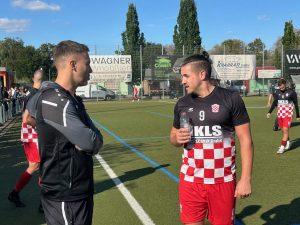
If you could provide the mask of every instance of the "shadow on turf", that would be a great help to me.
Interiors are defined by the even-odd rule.
[[[300,147],[300,138],[298,138],[291,141],[291,146],[289,150],[286,150],[286,152],[295,150],[296,149],[299,147]]]
[[[290,204],[282,205],[277,206],[265,212],[261,215],[261,218],[266,222],[262,224],[265,225],[293,225],[300,224],[300,198],[295,198],[297,199],[292,200]]]
[[[27,165],[23,150],[20,141],[20,133],[21,121],[18,119],[14,125],[3,132],[0,133],[0,175],[1,179],[0,190],[0,225],[40,225],[45,223],[42,214],[38,213],[39,199],[39,192],[37,182],[37,176],[33,177],[31,182],[24,188],[21,193],[21,197],[23,201],[27,206],[23,208],[16,208],[15,205],[8,201],[7,197],[21,173],[26,169]]]
[[[291,128],[292,127],[300,126],[300,122],[292,122],[291,124]]]
[[[235,224],[238,225],[244,225],[245,223],[243,221],[244,218],[254,214],[262,207],[259,205],[251,205],[246,207],[240,212],[240,213],[236,215],[236,220]]]
[[[150,174],[154,173],[158,169],[170,166],[169,164],[164,164],[157,167],[147,167],[130,171],[126,171],[125,174],[122,175],[118,177],[123,183],[125,183],[129,181],[135,180]],[[115,187],[115,183],[110,179],[108,179],[103,181],[95,183],[95,194],[103,192],[112,188]]]

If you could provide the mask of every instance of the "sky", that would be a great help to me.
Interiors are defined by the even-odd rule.
[[[56,44],[60,41],[68,39],[80,42],[89,46],[91,52],[101,54],[110,54],[122,46],[121,34],[125,29],[127,11],[129,3],[134,3],[137,9],[141,32],[144,32],[146,41],[163,44],[173,44],[173,30],[176,23],[179,10],[180,0],[83,0],[0,0],[0,41],[6,37],[21,38],[26,45],[31,45],[38,47],[43,43],[51,43]],[[285,21],[293,20],[294,28],[300,28],[300,0],[294,0],[195,0],[196,3],[202,43],[205,49],[210,50],[214,45],[222,43],[225,39],[239,39],[248,43],[260,37],[268,49],[272,48],[277,39],[283,35]]]

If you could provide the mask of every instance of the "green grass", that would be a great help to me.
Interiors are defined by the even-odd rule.
[[[238,200],[236,212],[237,216],[244,224],[255,225],[265,224],[270,225],[287,225],[300,223],[300,171],[300,126],[295,126],[291,129],[290,138],[294,141],[291,150],[282,155],[275,155],[280,142],[281,132],[272,131],[275,113],[270,121],[266,119],[267,108],[250,108],[265,106],[267,101],[266,97],[249,97],[244,99],[250,116],[255,150],[253,177],[253,193],[251,197],[243,200]],[[169,131],[172,126],[173,108],[176,101],[163,101],[123,102],[114,101],[110,102],[86,103],[88,111],[92,118],[121,138],[128,144],[141,152],[178,177],[181,158],[181,149],[171,146],[168,139]],[[179,213],[177,183],[160,170],[151,166],[148,162],[138,156],[103,130],[105,145],[101,151],[101,155],[154,222],[155,224],[168,225],[181,224],[179,220]],[[27,165],[18,162],[25,160],[20,145],[10,147],[8,143],[14,143],[19,130],[16,128],[0,142],[0,154],[1,160],[0,173],[1,177],[0,194],[0,218],[4,218],[0,224],[43,224],[42,217],[37,213],[38,199],[38,190],[34,182],[24,189],[22,196],[28,206],[23,209],[16,209],[6,200],[7,194],[20,173]],[[117,224],[132,225],[142,224],[125,199],[95,158],[95,191],[94,224],[113,225]],[[238,173],[240,171],[239,150],[238,148]]]

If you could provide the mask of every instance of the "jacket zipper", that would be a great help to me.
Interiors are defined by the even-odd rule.
[[[69,188],[72,188],[73,176],[73,154],[71,154],[70,170],[70,179]]]

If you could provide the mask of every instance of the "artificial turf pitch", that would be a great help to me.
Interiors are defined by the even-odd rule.
[[[168,138],[169,132],[172,125],[173,109],[175,101],[168,100],[164,101],[146,101],[136,102],[122,101],[100,102],[87,102],[86,106],[89,113],[103,134],[105,144],[100,154],[145,212],[152,220],[154,224],[171,225],[181,224],[179,220],[179,210],[177,192],[177,180],[181,157],[181,149],[170,146]],[[272,119],[266,120],[267,108],[264,107],[267,101],[266,97],[248,97],[244,98],[250,117],[255,151],[252,186],[254,191],[250,198],[237,201],[236,215],[240,224],[259,225],[263,224],[274,225],[283,225],[300,224],[300,122],[294,121],[290,134],[292,142],[292,149],[282,155],[276,155],[281,136],[281,131],[273,132],[272,128],[275,116],[274,111]],[[18,142],[20,121],[18,121],[8,132],[0,137],[0,183],[0,224],[21,224],[32,225],[43,224],[43,217],[37,211],[39,201],[38,197],[37,176],[33,177],[32,181],[20,195],[28,207],[22,208],[15,208],[7,199],[7,195],[20,173],[27,167],[20,143]],[[93,224],[114,225],[119,224],[130,225],[143,224],[132,208],[95,157],[94,177],[95,178],[94,215]],[[240,160],[239,147],[237,147],[238,173],[240,172]]]

